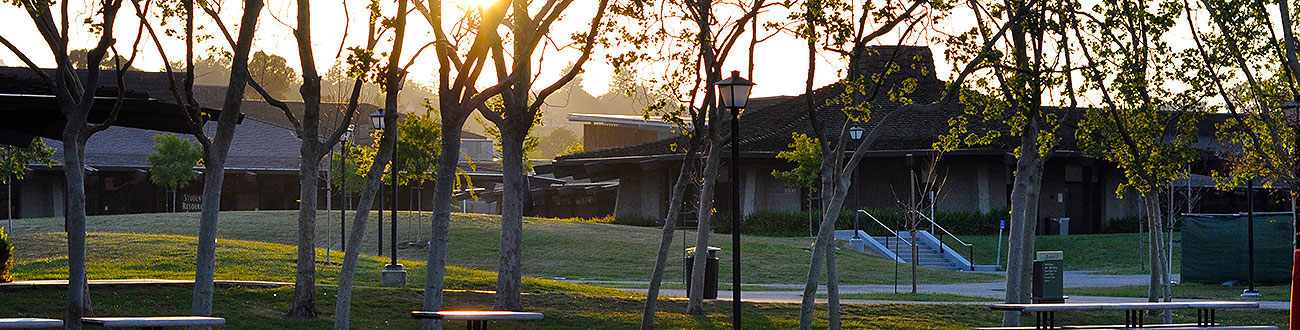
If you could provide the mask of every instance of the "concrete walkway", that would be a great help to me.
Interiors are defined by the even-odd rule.
[[[116,279],[114,280],[88,280],[89,285],[193,285],[194,280],[175,280],[153,279]],[[271,287],[292,286],[294,283],[280,282],[256,281],[247,281],[215,280],[213,286],[220,287]],[[15,288],[56,285],[59,286],[67,286],[68,280],[29,280],[27,281],[17,281],[6,283],[0,283],[0,288]]]
[[[1150,276],[1145,274],[1129,275],[1114,275],[1096,274],[1086,271],[1065,271],[1064,276],[1064,285],[1068,288],[1133,286],[1146,286]],[[1005,298],[1005,282],[988,282],[984,283],[939,284],[921,284],[917,286],[917,293],[934,294],[944,294],[973,297],[1000,299]],[[785,289],[790,289],[783,291],[746,291],[741,294],[744,301],[761,302],[798,303],[802,300],[803,284],[745,284],[756,286]],[[897,288],[893,285],[840,285],[839,290],[843,294],[911,292],[911,285],[900,280]],[[1145,302],[1147,298],[1080,296],[1071,296],[1069,302]],[[994,302],[933,302],[861,300],[840,300],[844,303],[851,304],[902,303],[907,304],[967,304],[986,305]],[[1261,308],[1284,310],[1289,309],[1289,303],[1280,301],[1259,301]],[[620,281],[571,281],[566,282],[598,284],[627,284],[644,285],[648,282]],[[686,289],[662,289],[660,295],[682,297],[686,296]],[[731,300],[731,291],[719,290],[719,300]],[[645,293],[647,288],[622,289],[640,293]],[[730,283],[719,283],[720,289],[731,287]],[[818,287],[818,294],[825,294],[825,286]],[[1176,281],[1181,277],[1175,273],[1172,278]],[[1179,301],[1196,301],[1181,298]],[[826,299],[817,299],[819,303]]]

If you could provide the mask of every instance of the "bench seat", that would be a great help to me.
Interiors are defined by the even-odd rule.
[[[190,316],[161,316],[159,317],[85,317],[81,320],[83,324],[94,325],[106,327],[128,327],[151,328],[176,327],[207,326],[219,326],[225,324],[225,319],[216,317]]]
[[[0,318],[0,329],[19,329],[42,328],[61,328],[64,324],[62,320],[57,319],[35,318]]]

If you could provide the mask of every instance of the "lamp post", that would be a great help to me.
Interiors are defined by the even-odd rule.
[[[1243,291],[1240,297],[1259,297],[1263,295],[1255,289],[1255,260],[1254,237],[1254,188],[1253,179],[1249,179],[1247,188],[1248,212],[1247,216],[1248,224],[1248,288]]]
[[[729,78],[715,83],[718,89],[720,101],[724,107],[731,111],[731,166],[732,204],[732,235],[733,263],[732,267],[733,305],[733,329],[741,329],[741,298],[740,251],[741,217],[739,179],[739,113],[745,108],[754,83],[739,76],[739,71],[732,71]]]
[[[384,213],[383,192],[379,191],[377,194],[377,201],[375,204],[378,211],[377,224],[377,254],[382,257],[383,247],[383,225]],[[385,123],[383,119],[384,113],[382,108],[377,111],[369,115],[372,126],[372,131],[380,131],[384,129]]]
[[[392,195],[390,207],[391,212],[390,251],[391,262],[385,266],[381,274],[381,286],[402,287],[406,285],[406,272],[397,259],[397,202],[398,175],[397,164],[397,143],[395,139],[390,166],[390,170],[392,182],[391,188]],[[380,109],[370,115],[373,127],[377,130],[387,129],[384,122],[384,109]],[[379,245],[382,256],[382,245],[383,211],[381,206],[379,213]],[[382,192],[378,195],[382,197]],[[379,204],[382,205],[382,199]]]
[[[856,124],[849,128],[849,132],[850,138],[854,141],[859,141],[862,137],[865,130],[860,126]],[[859,234],[859,227],[858,214],[859,213],[855,212],[854,225],[854,239],[862,240]],[[855,194],[855,203],[859,201],[856,200],[856,191]],[[857,171],[853,171],[854,175]]]
[[[346,189],[347,185],[346,159],[350,150],[351,144],[351,136],[354,130],[350,124],[345,133],[340,136],[340,177],[341,181],[340,185],[341,189],[340,226],[340,231],[341,237],[340,241],[341,247],[340,251],[346,252],[346,211],[349,200]]]

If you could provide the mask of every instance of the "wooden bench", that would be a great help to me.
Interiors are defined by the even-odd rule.
[[[163,316],[161,317],[84,317],[80,320],[83,324],[100,326],[105,327],[136,327],[146,329],[161,329],[165,327],[219,326],[225,324],[225,319],[216,317],[190,316]]]
[[[0,318],[0,329],[17,329],[40,328],[60,328],[64,325],[62,320],[55,319],[35,318]]]
[[[467,329],[474,330],[485,330],[490,321],[519,321],[540,320],[545,316],[541,313],[531,312],[497,311],[487,310],[485,311],[450,310],[433,312],[419,311],[411,311],[412,318],[419,319],[460,320],[466,321]]]
[[[1201,302],[1162,302],[1122,303],[1079,303],[1057,304],[998,304],[990,305],[991,310],[1034,312],[1036,316],[1036,325],[1033,329],[1112,329],[1145,328],[1144,312],[1155,310],[1174,310],[1193,309],[1197,310],[1197,323],[1177,326],[1161,326],[1152,328],[1185,330],[1211,328],[1218,330],[1238,329],[1243,330],[1266,330],[1266,328],[1250,327],[1225,327],[1216,322],[1216,310],[1223,309],[1250,309],[1259,308],[1259,304],[1255,302],[1205,301]],[[1059,312],[1074,311],[1107,311],[1109,310],[1121,310],[1125,312],[1125,323],[1121,325],[1078,326],[1060,327],[1056,325],[1055,314]],[[1002,328],[975,328],[981,330],[1014,330]]]

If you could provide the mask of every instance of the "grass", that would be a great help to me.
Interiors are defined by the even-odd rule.
[[[840,294],[841,299],[846,300],[870,300],[893,301],[912,301],[935,302],[997,302],[1001,299],[965,296],[952,294],[910,293],[850,293],[850,294]],[[817,294],[818,298],[826,298],[827,294]]]
[[[1149,267],[1144,266],[1146,249],[1139,247],[1139,234],[1128,233],[1126,234],[1101,234],[1058,236],[1038,236],[1034,245],[1037,251],[1063,251],[1065,271],[1081,270],[1089,270],[1104,274],[1138,274],[1149,273]],[[975,246],[976,264],[993,264],[996,259],[998,235],[983,235],[981,236],[961,236],[962,240]],[[1173,267],[1176,274],[1181,259],[1180,234],[1175,232]],[[1003,235],[1001,264],[1005,269],[1007,237]],[[964,256],[967,251],[960,251]]]
[[[524,303],[528,310],[546,313],[542,322],[497,325],[543,329],[630,329],[638,325],[644,296],[616,290],[526,277]],[[121,277],[192,278],[193,237],[162,235],[91,233],[88,240],[90,276],[95,279]],[[319,318],[289,319],[283,316],[292,296],[292,287],[258,288],[218,288],[215,293],[214,314],[228,319],[228,328],[251,329],[319,329],[331,326],[335,291],[332,285],[317,288]],[[1001,316],[983,306],[886,304],[882,305],[844,305],[843,320],[846,329],[932,329],[953,330],[998,324]],[[403,288],[374,288],[382,258],[363,257],[350,319],[355,329],[412,328],[418,326],[406,313],[421,306],[422,290],[416,283]],[[92,286],[90,294],[97,316],[152,316],[189,314],[190,285],[165,284],[161,285],[114,285]],[[218,279],[289,281],[292,274],[294,250],[292,246],[235,240],[220,240],[218,254]],[[0,304],[0,315],[7,317],[37,317],[62,318],[67,289],[62,286],[0,287],[0,295],[7,304]],[[60,278],[65,268],[61,234],[45,233],[20,236],[27,248],[19,250],[18,275],[20,279]],[[446,292],[447,309],[484,309],[492,306],[492,294],[479,291],[494,287],[495,273],[459,268],[449,269],[448,287],[459,290]],[[668,298],[661,303],[657,326],[668,329],[723,329],[730,328],[729,301],[706,302],[707,315],[697,316],[684,315],[685,300]],[[742,316],[747,329],[787,329],[796,326],[799,306],[795,304],[746,303]],[[1286,326],[1286,311],[1223,311],[1218,315],[1226,324]],[[1061,314],[1062,322],[1077,324],[1113,324],[1121,321],[1118,313]],[[321,268],[321,283],[331,283],[336,277],[335,265]],[[411,278],[418,284],[423,264],[416,262],[408,263]],[[825,320],[824,307],[820,307],[817,319]],[[1177,318],[1184,322],[1193,316],[1181,313]],[[827,327],[823,320],[816,327]]]
[[[1255,286],[1263,296],[1258,298],[1244,298],[1239,296],[1246,287],[1241,285],[1233,286],[1226,286],[1211,284],[1186,283],[1172,285],[1171,291],[1176,299],[1201,299],[1224,300],[1273,301],[1290,301],[1290,285]],[[1122,286],[1120,287],[1073,288],[1066,288],[1064,292],[1068,295],[1099,296],[1126,297],[1147,297],[1148,286]]]
[[[633,289],[648,289],[649,285],[645,283],[621,283],[595,282],[593,283],[583,283],[583,284],[610,288]],[[742,291],[802,291],[804,288],[770,286],[746,284],[742,284]],[[675,289],[686,290],[686,285],[680,282],[664,283],[661,286],[662,289]],[[730,290],[732,283],[719,283],[719,290]]]
[[[523,254],[525,276],[555,279],[572,279],[646,281],[653,266],[661,231],[657,229],[607,224],[528,218],[524,223]],[[743,236],[743,283],[802,283],[806,276],[810,247],[808,238],[788,238]],[[449,265],[475,269],[496,270],[498,263],[500,224],[496,216],[458,214],[453,216],[447,261]],[[222,212],[218,229],[218,238],[244,240],[293,245],[297,242],[297,211],[238,211]],[[198,213],[165,213],[129,215],[93,216],[87,220],[87,231],[197,236]],[[864,284],[885,284],[893,274],[893,265],[885,259],[843,248],[838,259],[841,283]],[[15,245],[22,250],[29,234],[62,231],[63,220],[58,217],[14,220]],[[930,269],[920,269],[917,276],[922,283],[998,282],[1001,276]],[[429,232],[428,212],[417,222],[416,212],[401,212],[399,224],[399,241],[427,239]],[[317,247],[324,247],[327,237],[333,237],[332,246],[338,246],[339,217],[337,211],[327,214],[322,212],[317,223]],[[681,231],[672,245],[665,281],[682,282]],[[378,248],[372,220],[361,245],[362,253],[374,253]],[[720,281],[729,283],[731,272],[729,247],[721,252]],[[427,249],[398,249],[400,259],[422,261],[427,259]],[[725,247],[731,236],[713,234],[710,240]],[[693,242],[696,234],[687,231],[687,240]],[[387,240],[389,225],[385,222],[385,236]]]
[[[196,238],[187,236],[107,233],[89,233],[87,240],[87,274],[90,279],[154,279],[193,280]],[[288,245],[232,240],[218,240],[216,279],[253,281],[294,282],[296,249]],[[15,249],[14,280],[47,280],[67,278],[66,238],[61,234],[40,233],[20,236],[26,244],[20,249]],[[524,291],[536,293],[556,292],[630,296],[634,294],[619,290],[567,283],[535,278],[524,278]],[[446,279],[446,288],[469,290],[491,288],[495,286],[495,273],[458,267],[449,267]],[[379,286],[380,270],[389,259],[370,256],[358,259],[356,282],[357,286]],[[317,264],[318,284],[336,284],[342,265],[336,264]],[[408,271],[408,288],[422,288],[425,266],[423,262],[403,262]],[[323,251],[318,251],[318,260],[324,260]]]

